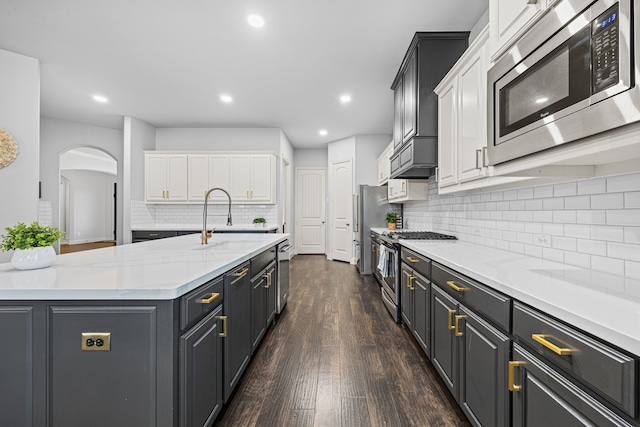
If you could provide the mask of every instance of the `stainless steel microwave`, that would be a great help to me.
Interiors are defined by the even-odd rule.
[[[488,159],[491,166],[590,136],[640,120],[640,90],[638,86],[638,47],[636,41],[639,0],[561,0],[503,55],[488,72]]]

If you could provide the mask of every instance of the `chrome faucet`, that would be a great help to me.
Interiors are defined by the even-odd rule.
[[[208,244],[208,239],[213,235],[207,229],[207,214],[208,200],[210,193],[215,190],[219,190],[225,193],[228,199],[228,205],[227,226],[232,226],[231,207],[231,196],[225,189],[215,187],[207,191],[205,195],[203,215],[203,227],[201,235],[201,244]]]

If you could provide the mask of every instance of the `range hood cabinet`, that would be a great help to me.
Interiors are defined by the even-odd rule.
[[[412,139],[391,156],[390,160],[391,168],[391,178],[427,178],[435,174],[435,170],[438,162],[438,153],[437,149],[438,145],[437,137],[418,137]]]

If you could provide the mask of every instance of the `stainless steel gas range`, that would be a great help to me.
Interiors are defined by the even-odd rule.
[[[381,286],[382,300],[395,321],[399,323],[401,318],[400,295],[401,290],[400,283],[400,256],[399,256],[401,240],[457,240],[455,236],[426,231],[408,231],[401,230],[378,233],[371,231],[372,248],[372,268],[374,277],[377,279]]]

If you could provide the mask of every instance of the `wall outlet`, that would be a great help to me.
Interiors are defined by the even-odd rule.
[[[547,247],[551,247],[551,236],[546,234],[536,234],[534,237],[534,243],[535,243],[539,246]]]

